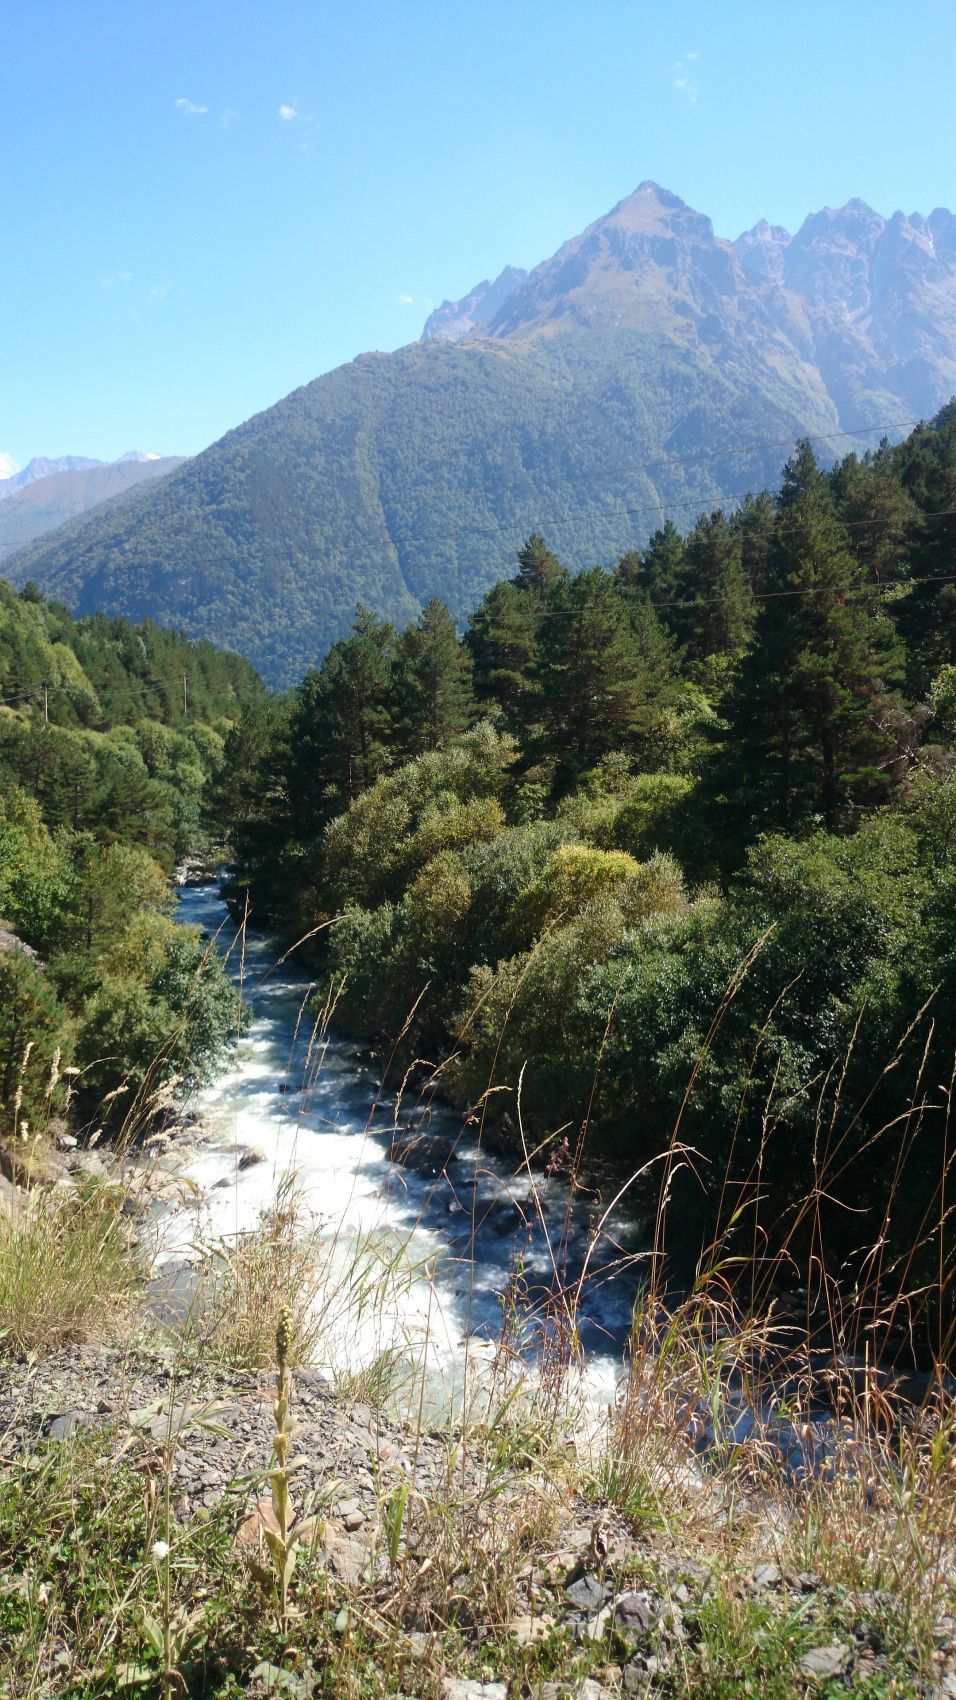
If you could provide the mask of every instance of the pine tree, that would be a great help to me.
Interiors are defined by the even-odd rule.
[[[553,593],[541,620],[540,665],[543,757],[554,761],[556,792],[566,792],[605,755],[618,750],[634,752],[651,723],[664,682],[659,668],[650,655],[651,629],[647,628],[648,655],[642,656],[640,642],[629,617],[627,603],[614,577],[597,567],[563,583]]]
[[[568,576],[566,570],[547,546],[543,538],[538,533],[531,533],[525,544],[517,552],[519,571],[511,583],[524,590],[548,591]]]
[[[475,696],[479,703],[497,706],[502,712],[508,730],[521,738],[535,719],[538,697],[536,667],[538,645],[537,632],[542,599],[518,588],[513,582],[502,581],[491,588],[470,618],[465,643],[473,663]]]
[[[883,763],[889,753],[884,714],[900,672],[900,655],[894,632],[872,590],[861,584],[860,570],[837,519],[827,481],[805,441],[785,467],[768,564],[768,584],[756,622],[753,642],[727,704],[738,787],[751,809],[766,824],[792,831],[819,812],[828,830],[835,830],[848,802],[875,794],[885,785]]]
[[[447,740],[467,729],[475,714],[471,677],[471,659],[459,637],[447,608],[437,597],[431,600],[417,621],[403,631],[396,645],[391,698],[397,748],[402,759],[441,747]]]
[[[907,532],[909,575],[918,581],[905,598],[893,606],[898,625],[910,651],[910,688],[914,694],[924,694],[941,666],[956,664],[956,451],[956,404],[950,403],[930,426],[917,433],[895,454],[906,452],[902,469],[904,488],[917,507],[917,515]]]
[[[708,516],[702,516],[684,542],[683,607],[675,609],[674,628],[691,656],[702,660],[712,656],[727,657],[738,653],[746,643],[753,621],[752,597],[741,563],[741,533],[719,509]]]
[[[916,506],[904,488],[896,455],[885,438],[876,452],[860,459],[855,455],[847,456],[831,474],[830,481],[841,520],[847,528],[850,546],[862,570],[862,576],[874,583],[890,583],[904,577],[903,562],[906,538],[918,516]]]
[[[387,763],[390,736],[391,660],[394,647],[394,628],[359,605],[352,634],[336,643],[327,654],[319,670],[312,669],[299,687],[291,720],[287,785],[295,835],[307,841],[317,837],[325,823],[373,783]]]
[[[684,541],[670,518],[651,537],[640,558],[643,578],[653,603],[661,606],[662,617],[667,625],[673,626],[676,612],[672,605],[683,597],[686,567]],[[623,558],[630,564],[633,560],[633,555]],[[633,577],[633,572],[629,565],[627,576]]]

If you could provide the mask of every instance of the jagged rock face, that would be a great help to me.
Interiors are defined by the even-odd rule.
[[[763,220],[732,243],[715,236],[711,221],[656,184],[647,182],[501,296],[495,310],[478,316],[469,305],[492,286],[482,285],[459,303],[443,304],[441,334],[452,339],[480,335],[519,341],[582,326],[624,324],[683,343],[726,348],[747,362],[786,361],[803,388],[834,404],[842,427],[892,422],[892,414],[932,413],[956,391],[956,218],[946,210],[884,218],[859,199],[809,215],[795,236]]]
[[[507,265],[495,280],[483,280],[458,302],[445,301],[428,318],[422,332],[422,340],[438,339],[457,340],[486,325],[501,305],[524,280],[528,274],[522,269]]]

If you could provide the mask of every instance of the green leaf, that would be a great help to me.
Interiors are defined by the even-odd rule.
[[[117,1666],[114,1677],[114,1681],[117,1687],[122,1688],[144,1685],[156,1681],[156,1674],[154,1670],[144,1665],[125,1662]]]
[[[144,1634],[155,1652],[161,1659],[164,1655],[165,1643],[163,1629],[156,1619],[152,1617],[144,1611],[142,1615],[142,1626]]]

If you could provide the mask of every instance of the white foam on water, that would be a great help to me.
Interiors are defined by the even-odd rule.
[[[538,1215],[543,1210],[554,1239],[566,1219],[582,1247],[588,1232],[586,1207],[577,1202],[567,1218],[568,1191],[559,1179],[513,1174],[462,1135],[461,1120],[445,1109],[428,1107],[425,1128],[457,1142],[454,1160],[438,1178],[388,1160],[395,1110],[393,1097],[376,1104],[376,1075],[360,1046],[336,1036],[314,1036],[310,979],[297,965],[278,962],[279,948],[267,936],[248,930],[243,950],[215,885],[183,889],[178,918],[213,935],[253,1015],[219,1077],[190,1101],[211,1137],[176,1167],[197,1190],[180,1205],[164,1209],[156,1222],[156,1266],[193,1256],[196,1246],[230,1240],[255,1228],[291,1175],[298,1200],[317,1222],[327,1262],[325,1278],[335,1298],[324,1315],[322,1360],[364,1369],[383,1351],[401,1352],[419,1363],[425,1358],[432,1381],[451,1397],[466,1373],[485,1362],[500,1321],[502,1294],[520,1252],[525,1279],[548,1280],[551,1252]],[[611,1281],[588,1295],[594,1323],[607,1328],[608,1349],[590,1355],[588,1384],[599,1406],[613,1396],[634,1283]],[[341,1296],[359,1264],[368,1272],[379,1258],[392,1272],[378,1283],[376,1304],[347,1303]]]

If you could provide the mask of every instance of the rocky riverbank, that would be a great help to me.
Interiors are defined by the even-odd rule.
[[[810,1569],[795,1569],[773,1518],[762,1523],[755,1502],[715,1511],[720,1484],[703,1482],[672,1523],[677,1501],[624,1509],[599,1492],[580,1459],[536,1456],[528,1433],[422,1432],[416,1423],[396,1423],[366,1403],[339,1400],[322,1375],[302,1369],[294,1378],[296,1504],[314,1510],[295,1579],[303,1602],[321,1588],[326,1614],[355,1613],[396,1651],[395,1693],[461,1699],[577,1695],[590,1700],[625,1694],[725,1693],[724,1687],[693,1687],[723,1656],[714,1639],[731,1620],[744,1634],[733,1657],[760,1665],[760,1644],[787,1662],[792,1686],[772,1686],[771,1693],[956,1694],[956,1623],[943,1611],[931,1627],[934,1669],[899,1687],[900,1651],[891,1626],[901,1626],[903,1602],[889,1589],[855,1591]],[[120,1463],[137,1473],[154,1502],[168,1470],[176,1542],[206,1524],[228,1542],[235,1571],[249,1580],[264,1573],[263,1532],[274,1524],[266,1481],[273,1429],[274,1376],[193,1362],[188,1369],[167,1347],[77,1344],[38,1361],[0,1363],[0,1469],[7,1487],[26,1484],[50,1456],[93,1447],[104,1482]],[[0,1595],[10,1583],[10,1554],[0,1557]],[[244,1693],[278,1692],[251,1674]],[[43,1693],[100,1692],[72,1687]]]

